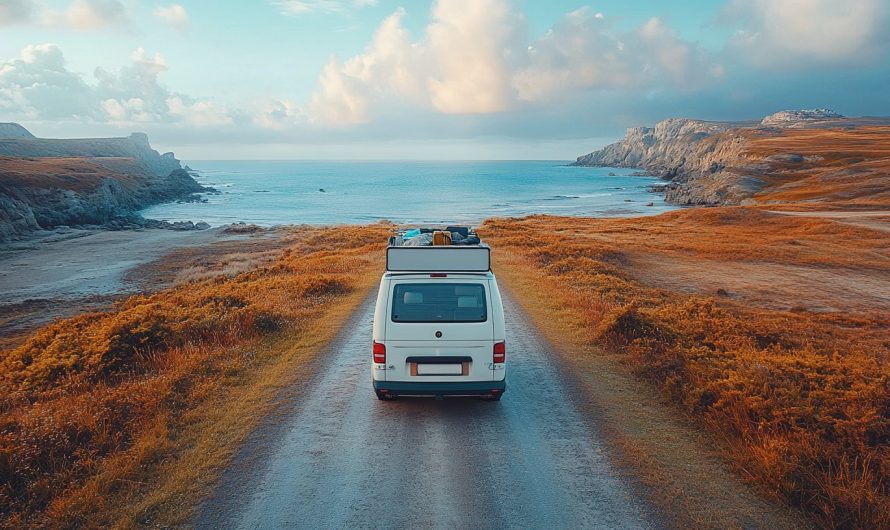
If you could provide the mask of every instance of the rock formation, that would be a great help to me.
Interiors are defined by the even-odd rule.
[[[668,119],[658,123],[654,128],[638,127],[628,129],[625,138],[601,149],[578,158],[572,165],[579,166],[609,166],[639,168],[670,182],[663,187],[667,201],[677,204],[693,205],[741,204],[755,195],[765,185],[764,176],[774,164],[792,162],[793,153],[767,159],[751,153],[748,147],[750,139],[765,135],[781,135],[783,129],[856,125],[854,120],[847,120],[838,114],[826,109],[783,111],[769,116],[758,122],[713,122],[689,119]]]
[[[799,127],[804,124],[811,122],[834,120],[845,117],[829,109],[809,109],[807,110],[786,110],[775,113],[764,118],[760,123],[765,126],[792,127]]]
[[[175,200],[192,200],[195,194],[206,190],[183,169],[171,152],[161,155],[151,148],[146,135],[137,133],[125,138],[53,140],[35,138],[18,124],[0,124],[0,242],[26,238],[36,231],[63,226],[103,226],[114,229],[144,226],[163,226],[160,222],[142,219],[137,212],[150,205]],[[182,229],[191,227],[170,225],[169,227]]]

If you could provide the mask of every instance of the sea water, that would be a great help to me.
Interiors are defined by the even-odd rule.
[[[514,217],[538,214],[602,217],[620,217],[657,214],[673,208],[665,203],[662,196],[649,190],[651,185],[660,182],[658,178],[633,175],[634,169],[570,167],[562,161],[335,162],[327,161],[188,161],[188,165],[197,172],[196,179],[203,185],[215,188],[218,193],[202,194],[203,202],[161,204],[141,212],[145,217],[171,221],[204,221],[214,226],[237,222],[254,223],[258,225],[364,223],[385,219],[403,224],[477,224],[489,217]]]

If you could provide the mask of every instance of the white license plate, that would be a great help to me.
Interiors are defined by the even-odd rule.
[[[417,375],[462,375],[462,364],[419,364],[417,366]]]

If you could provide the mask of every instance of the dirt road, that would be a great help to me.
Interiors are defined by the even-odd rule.
[[[397,528],[571,528],[657,528],[662,526],[655,511],[636,492],[636,487],[613,465],[592,421],[578,411],[572,387],[528,320],[517,309],[512,300],[505,298],[509,364],[508,389],[502,401],[408,399],[380,403],[372,393],[368,363],[373,305],[370,299],[316,364],[305,368],[316,372],[311,381],[275,420],[270,420],[248,442],[225,473],[215,494],[200,507],[196,525],[201,528],[341,528],[364,527]]]

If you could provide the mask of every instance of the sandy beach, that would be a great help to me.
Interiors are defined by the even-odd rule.
[[[224,227],[202,231],[146,230],[133,231],[73,230],[62,231],[0,247],[0,346],[8,346],[16,341],[16,337],[56,318],[73,315],[88,309],[97,309],[108,306],[116,299],[142,290],[143,284],[139,275],[126,274],[135,268],[160,259],[170,251],[185,247],[191,248],[207,246],[217,242],[244,239],[244,235],[224,233]]]

